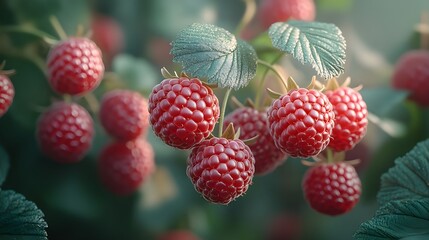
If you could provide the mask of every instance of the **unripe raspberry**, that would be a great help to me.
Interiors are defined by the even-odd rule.
[[[105,94],[102,100],[100,110],[100,120],[106,132],[115,138],[121,140],[132,140],[140,136],[145,133],[149,125],[148,114],[148,104],[146,99],[137,92],[126,90],[115,90]]]
[[[174,147],[182,149],[188,149],[207,138],[213,130],[216,123],[219,117],[219,105],[218,100],[211,88],[204,86],[200,80],[196,78],[179,77],[181,78],[164,79],[160,84],[155,86],[149,98],[149,106],[150,120],[154,133],[167,144]]]
[[[194,185],[196,190],[201,193],[204,198],[211,202],[221,204],[227,204],[245,193],[252,182],[254,171],[254,157],[249,147],[240,140],[231,140],[224,138],[213,137],[213,138],[205,140],[196,146],[192,151],[188,159],[187,175],[191,180]]]
[[[154,161],[154,155],[152,147],[148,142],[142,139],[136,139],[128,142],[122,141],[114,142],[105,147],[100,154],[98,165],[99,174],[104,185],[112,192],[119,195],[127,195],[133,192],[145,181],[154,170],[155,166]]]
[[[102,54],[100,50],[94,42],[86,38],[70,38],[59,43],[53,47],[49,53],[47,62],[48,68],[49,82],[53,90],[61,94],[80,95],[93,90],[100,84],[104,73],[104,65],[102,59]]]
[[[79,105],[74,103],[58,102],[55,103],[40,116],[37,125],[37,130],[36,134],[38,142],[42,152],[52,160],[63,163],[71,163],[80,161],[91,147],[94,134],[93,120],[87,111]]]
[[[288,154],[293,157],[308,158],[316,155],[326,148],[329,143],[334,125],[334,120],[335,116],[332,105],[324,94],[319,91],[312,89],[299,88],[291,91],[273,102],[267,113],[270,132],[277,147]]]
[[[337,152],[351,150],[365,135],[368,122],[367,117],[368,113],[366,104],[362,98],[361,94],[352,88],[346,87],[341,87],[334,90],[330,90],[325,93],[329,100],[333,106],[335,115],[335,125],[332,134],[332,138],[328,146]]]
[[[240,128],[240,139],[244,140],[254,138],[252,137],[258,136],[253,144],[248,144],[255,158],[255,174],[265,174],[271,172],[285,160],[288,154],[286,154],[276,147],[268,128],[267,115],[266,111],[259,111],[253,108],[247,107],[237,109],[225,116],[224,127],[225,128],[232,122],[235,129]]]
[[[325,163],[310,168],[305,175],[302,182],[305,198],[310,204],[312,208],[319,212],[330,215],[337,215],[345,213],[351,210],[356,205],[359,200],[361,192],[361,182],[353,166],[343,162],[329,164]]]

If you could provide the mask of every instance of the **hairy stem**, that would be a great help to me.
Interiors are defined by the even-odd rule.
[[[228,88],[226,92],[225,93],[221,108],[220,116],[219,121],[219,137],[221,137],[223,132],[223,130],[224,118],[227,104],[229,96],[232,90],[232,88]]]
[[[261,97],[264,90],[263,89],[264,84],[266,76],[268,72],[269,68],[265,68],[265,69],[258,84],[257,91],[255,98],[255,107],[257,110],[260,106],[261,102]],[[283,53],[281,53],[273,59],[270,64],[271,65],[278,61],[283,55]]]
[[[287,85],[286,81],[279,71],[270,63],[262,60],[260,59],[258,59],[258,63],[263,65],[273,72],[281,81],[285,88],[287,89]]]

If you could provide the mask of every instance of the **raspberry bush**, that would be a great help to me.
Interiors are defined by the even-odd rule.
[[[8,1],[0,2],[0,174],[0,237],[50,239],[154,239],[181,238],[204,239],[348,239],[357,228],[355,239],[381,235],[388,238],[405,238],[422,231],[418,228],[427,222],[426,147],[424,142],[409,154],[396,161],[396,166],[380,179],[396,158],[408,151],[419,141],[428,138],[425,67],[428,44],[427,22],[423,13],[420,24],[415,22],[421,10],[428,8],[422,2],[400,7],[399,0],[389,1],[389,11],[379,14],[387,3],[358,1],[297,1],[293,0],[193,1],[185,0],[172,4],[170,0],[132,1],[29,1]],[[410,32],[417,31],[414,37],[421,37],[419,47]],[[381,209],[373,215],[376,199]]]

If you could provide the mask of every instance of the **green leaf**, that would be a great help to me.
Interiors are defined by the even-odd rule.
[[[392,201],[378,210],[373,218],[366,222],[362,223],[354,236],[355,239],[412,239],[416,240],[421,239],[429,239],[429,199],[410,200],[402,200]]]
[[[381,188],[378,194],[377,198],[380,205],[384,205],[393,200],[429,198],[429,139],[420,143],[419,143],[408,153],[406,155],[395,160],[395,167],[390,168],[388,172],[382,175],[381,180]]]
[[[399,104],[401,104],[408,96],[408,92],[394,89],[387,87],[379,87],[377,88],[366,88],[361,90],[360,92],[363,98],[367,104],[368,111],[376,114],[377,116],[382,117],[387,114],[391,110],[397,108]],[[385,100],[388,99],[388,101]]]
[[[329,79],[337,76],[344,72],[344,65],[346,56],[345,51],[346,47],[346,43],[340,29],[333,24],[317,22],[310,22],[289,20],[288,22],[280,22],[272,24],[269,29],[269,35],[272,41],[273,46],[291,55],[303,64],[311,64],[320,76]]]
[[[9,158],[7,154],[3,148],[3,147],[0,146],[0,186],[1,186],[6,178],[9,168],[10,163],[9,162]]]
[[[128,88],[135,90],[140,91],[147,93],[151,92],[153,86],[157,84],[160,78],[159,74],[155,71],[153,67],[149,62],[144,59],[134,57],[130,55],[122,54],[115,57],[113,63],[113,68],[114,72],[118,74],[123,81],[124,81]]]
[[[235,38],[235,36],[226,30],[209,24],[193,24],[180,32],[177,37],[172,43],[172,48],[171,53],[173,56],[173,61],[182,65],[186,73],[193,76],[201,78],[206,78],[209,83],[214,83],[221,87],[225,87],[237,89],[244,87],[255,77],[257,65],[257,56],[254,48],[245,42]]]
[[[47,224],[44,219],[44,215],[42,211],[38,209],[36,205],[33,202],[26,200],[24,196],[11,190],[0,191],[0,239],[47,239],[47,234],[44,228],[47,228]]]

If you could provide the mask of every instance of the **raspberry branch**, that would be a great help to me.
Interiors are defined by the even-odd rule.
[[[222,136],[223,130],[223,126],[225,113],[228,99],[231,92],[232,88],[228,88],[226,92],[225,93],[221,108],[220,116],[219,121],[219,132],[218,136]]]
[[[288,88],[286,82],[286,81],[279,71],[275,68],[275,66],[267,62],[260,59],[258,59],[258,63],[261,64],[266,67],[270,70],[274,72],[272,73],[276,73],[274,74],[280,79],[282,84],[283,84],[286,89]]]
[[[62,40],[66,40],[68,37],[66,33],[60,23],[57,17],[56,17],[52,15],[49,19],[53,27],[60,38]]]

